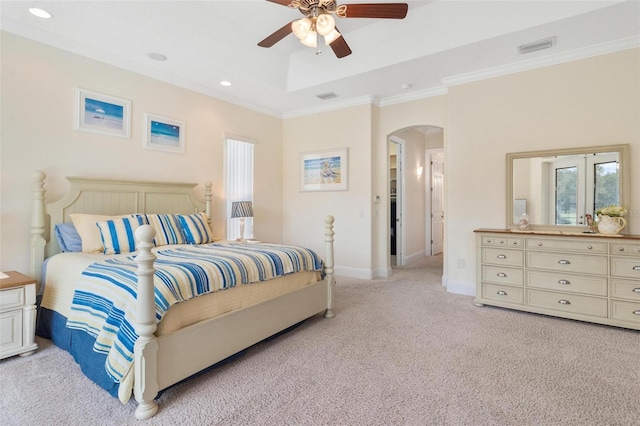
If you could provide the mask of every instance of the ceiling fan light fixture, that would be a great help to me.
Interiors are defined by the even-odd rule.
[[[334,30],[328,34],[324,35],[325,45],[329,45],[343,35],[340,33],[334,28]]]
[[[292,27],[292,31],[296,37],[301,40],[305,39],[311,30],[312,23],[310,19],[305,17],[298,20],[293,21],[291,25]]]
[[[303,45],[310,47],[316,48],[317,46],[317,33],[314,31],[309,31],[306,37],[305,38],[300,40]]]
[[[335,28],[335,19],[329,14],[323,13],[318,16],[316,20],[316,31],[321,35],[325,36],[331,33]]]

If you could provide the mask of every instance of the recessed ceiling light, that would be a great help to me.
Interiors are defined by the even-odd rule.
[[[407,89],[411,88],[412,86],[413,85],[409,83],[405,83],[401,85],[401,88],[406,90]]]
[[[35,16],[45,19],[50,19],[52,16],[52,14],[42,9],[33,7],[34,8],[29,8],[29,12]]]
[[[167,59],[168,58],[164,55],[159,53],[153,52],[152,52],[147,55],[150,59],[158,61],[166,61]]]
[[[221,80],[220,85],[227,87],[232,85],[232,83],[228,81],[224,80],[226,81],[222,81]]]

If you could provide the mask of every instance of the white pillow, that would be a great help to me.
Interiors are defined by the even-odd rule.
[[[98,227],[96,226],[97,222],[101,222],[122,217],[124,216],[95,215],[93,214],[70,214],[71,219],[82,241],[82,252],[87,253],[100,253],[104,252],[104,247]]]

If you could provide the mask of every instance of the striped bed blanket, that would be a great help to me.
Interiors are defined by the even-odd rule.
[[[301,271],[322,271],[323,263],[312,250],[299,247],[270,244],[251,245],[235,243],[214,243],[195,246],[176,246],[156,252],[154,283],[155,287],[156,317],[159,322],[170,306],[203,294],[233,287],[240,284],[250,284]],[[81,281],[75,291],[66,327],[82,330],[95,337],[94,351],[107,354],[106,368],[109,375],[119,383],[131,368],[133,362],[134,344],[138,337],[135,331],[137,278],[135,256],[125,256],[91,264],[83,271]]]

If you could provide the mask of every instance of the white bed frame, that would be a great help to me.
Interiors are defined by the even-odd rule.
[[[148,419],[157,413],[158,406],[155,400],[158,392],[236,353],[308,318],[322,312],[327,319],[333,317],[334,266],[333,259],[333,216],[326,216],[324,238],[325,244],[325,280],[262,303],[194,324],[183,329],[159,337],[155,335],[156,327],[153,282],[155,255],[151,252],[154,229],[147,225],[140,227],[135,234],[140,242],[138,257],[138,304],[139,316],[134,328],[139,336],[134,348],[134,395],[138,403],[135,415],[137,419]],[[71,221],[69,214],[76,213],[118,215],[134,213],[171,213],[188,214],[204,210],[211,219],[211,184],[205,184],[204,203],[197,201],[193,192],[197,184],[127,181],[72,177],[67,178],[71,185],[69,191],[62,199],[49,204],[45,203],[45,173],[36,171],[33,176],[33,211],[31,233],[31,273],[40,287],[43,260],[60,251],[52,230],[55,224]]]

